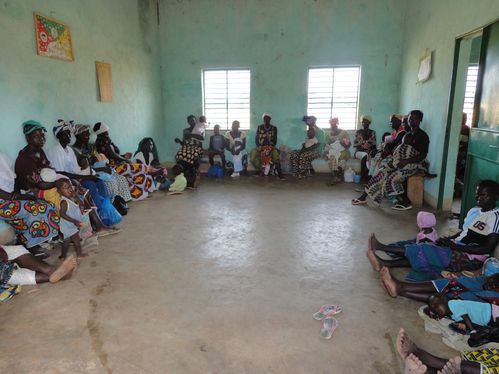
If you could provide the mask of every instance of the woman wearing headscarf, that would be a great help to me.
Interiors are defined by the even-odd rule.
[[[177,153],[175,157],[178,164],[182,166],[188,187],[195,187],[196,179],[198,175],[199,161],[203,154],[202,141],[192,134],[192,130],[195,128],[197,120],[194,115],[188,115],[187,120],[189,127],[183,130],[183,142],[176,138],[175,141],[181,145],[181,149]]]
[[[120,150],[113,142],[109,134],[109,127],[105,124],[101,122],[97,122],[94,126],[93,129],[97,137],[96,140],[95,145],[97,152],[102,154],[108,159],[110,164],[119,175],[125,176],[128,182],[132,200],[137,201],[145,199],[154,188],[152,178],[148,177],[146,166],[138,163],[132,163],[130,160],[131,154],[124,156],[120,155]]]
[[[225,137],[227,141],[227,149],[230,154],[234,168],[234,173],[230,176],[234,177],[238,177],[242,171],[244,174],[246,169],[247,164],[246,137],[246,133],[239,130],[240,125],[239,121],[236,120],[232,122],[232,126],[231,130],[226,132]]]
[[[55,176],[55,173],[43,149],[46,140],[45,135],[46,129],[39,122],[33,121],[28,121],[23,123],[23,132],[26,138],[27,146],[20,151],[15,163],[15,170],[16,178],[14,191],[24,193],[30,193],[36,196],[41,197],[53,203],[57,209],[60,203],[60,197],[55,186],[55,177],[49,181],[41,176],[46,171],[51,171]],[[91,210],[89,216],[96,233],[102,236],[118,232],[105,226],[95,210]],[[92,207],[92,203],[88,197],[84,202],[88,210]]]
[[[333,117],[329,120],[330,128],[326,133],[324,151],[325,156],[328,160],[329,167],[332,174],[332,178],[329,184],[335,184],[340,182],[347,161],[350,157],[350,153],[349,149],[351,145],[348,133],[338,127],[339,123],[339,119],[337,117]]]
[[[59,142],[47,151],[47,156],[51,164],[52,168],[56,170],[58,174],[61,174],[78,182],[89,191],[97,209],[99,215],[105,224],[112,226],[118,223],[122,220],[121,216],[111,204],[111,197],[106,190],[105,183],[95,174],[91,173],[85,174],[79,164],[74,151],[69,145],[71,140],[71,132],[74,126],[72,121],[59,120],[57,125],[53,127],[53,133]]]
[[[284,179],[282,173],[280,165],[280,156],[276,147],[278,139],[277,133],[278,135],[277,127],[271,124],[272,115],[268,113],[262,114],[263,124],[259,125],[256,131],[255,142],[257,147],[251,151],[250,158],[253,165],[256,169],[261,171],[262,175],[267,176],[269,173],[271,165],[274,165],[280,179]]]
[[[126,202],[133,200],[130,193],[129,185],[126,177],[118,174],[111,167],[107,166],[107,158],[103,155],[99,154],[94,144],[90,143],[90,126],[85,124],[75,124],[73,131],[76,139],[75,143],[71,147],[74,151],[83,173],[86,174],[90,174],[94,171],[101,175],[107,192],[113,201],[116,196],[119,196]],[[106,174],[110,177],[109,178],[105,178],[104,172]]]
[[[354,143],[355,152],[353,156],[361,161],[361,175],[363,179],[367,179],[368,175],[367,160],[369,155],[373,156],[376,151],[376,132],[370,128],[372,121],[372,117],[369,115],[362,115],[360,119],[363,128],[356,131]]]
[[[0,219],[4,220],[12,226],[15,230],[18,242],[29,249],[41,244],[49,241],[53,238],[58,236],[59,230],[59,218],[54,207],[46,201],[38,199],[34,196],[26,193],[16,192],[14,187],[16,176],[9,158],[4,154],[0,153]]]

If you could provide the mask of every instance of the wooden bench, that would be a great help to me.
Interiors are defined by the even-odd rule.
[[[430,174],[425,172],[421,172],[409,177],[407,181],[407,196],[411,202],[412,206],[416,208],[420,208],[423,204],[424,192],[424,178],[434,178],[438,175],[434,174]]]

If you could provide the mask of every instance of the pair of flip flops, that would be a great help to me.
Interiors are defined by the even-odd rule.
[[[316,320],[322,321],[322,325],[320,333],[320,337],[327,340],[331,338],[334,332],[338,326],[338,322],[333,316],[338,314],[343,310],[340,306],[332,304],[328,304],[320,307],[319,311],[313,314],[313,318]]]

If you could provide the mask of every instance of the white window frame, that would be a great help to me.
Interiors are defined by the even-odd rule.
[[[218,124],[222,130],[230,130],[234,120],[240,121],[240,130],[250,130],[251,102],[251,70],[248,68],[211,68],[209,69],[203,69],[201,73],[202,85],[202,103],[203,113],[207,118],[209,129],[213,129],[214,125]],[[226,106],[225,108],[221,107],[217,108],[212,107],[210,110],[210,103],[207,108],[206,87],[206,78],[205,74],[210,72],[216,72],[220,73],[225,72],[226,76],[225,87],[225,103],[221,104]],[[231,99],[229,91],[230,91],[231,87],[229,80],[229,73],[236,71],[238,72],[243,71],[249,74],[248,78],[247,95],[242,95],[245,97],[239,98],[244,102],[232,103],[234,105],[241,105],[241,108],[233,107],[231,109]],[[214,110],[225,111],[224,115],[210,118],[210,112],[213,112]],[[238,109],[242,112],[247,112],[244,116],[231,114],[231,112],[238,111]],[[232,98],[238,99],[237,96]],[[231,89],[235,89],[233,85]]]
[[[478,64],[470,64],[467,69],[466,83],[465,88],[465,93],[463,105],[463,112],[467,114],[467,120],[466,125],[470,127],[472,126],[475,98],[478,79],[479,68]]]
[[[333,66],[311,67],[308,69],[307,82],[307,115],[314,115],[317,119],[317,125],[322,128],[329,128],[329,118],[338,116],[341,129],[348,130],[356,130],[358,126],[358,118],[360,95],[361,69],[361,65],[344,65],[342,66]],[[340,74],[342,69],[357,69],[357,82],[349,88],[350,92],[355,92],[354,96],[348,96],[346,101],[341,101],[341,92],[337,85],[335,91],[335,78],[339,85],[342,79],[336,75]],[[311,87],[311,72],[315,71],[326,75],[330,74],[331,87],[327,92],[327,87],[329,83],[322,87],[317,86]],[[347,108],[349,101],[350,103],[355,95],[355,107],[353,112]],[[320,91],[325,95],[320,98]]]

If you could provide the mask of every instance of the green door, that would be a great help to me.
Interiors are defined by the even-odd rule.
[[[481,77],[481,92],[478,96],[475,108],[479,110],[478,118],[475,118],[473,127],[471,129],[468,150],[467,163],[463,198],[461,208],[461,218],[463,219],[468,210],[475,205],[475,192],[477,183],[483,179],[491,179],[499,182],[499,21],[484,29],[480,68],[482,70]]]

